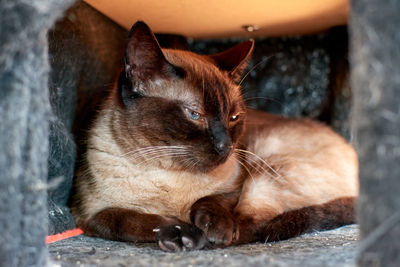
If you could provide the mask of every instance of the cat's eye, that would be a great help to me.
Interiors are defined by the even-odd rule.
[[[191,114],[190,115],[191,119],[196,120],[198,120],[200,118],[200,114],[194,111],[193,111],[189,113]]]
[[[230,117],[230,121],[233,122],[238,120],[239,116],[239,114],[235,115],[234,115]]]
[[[195,111],[191,110],[187,108],[185,108],[186,111],[191,119],[195,120],[199,120],[201,116],[201,114]]]

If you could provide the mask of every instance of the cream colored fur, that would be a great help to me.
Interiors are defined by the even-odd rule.
[[[239,203],[235,210],[239,213],[249,215],[258,220],[267,220],[286,211],[319,204],[339,198],[358,195],[358,165],[357,156],[353,148],[341,137],[324,125],[306,120],[288,119],[250,110],[248,110],[248,128],[246,137],[248,145],[247,149],[260,157],[274,169],[276,173],[255,157],[252,163],[255,167],[257,163],[267,170],[254,173],[245,181]]]

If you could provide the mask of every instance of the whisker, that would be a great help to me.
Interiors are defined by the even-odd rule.
[[[275,178],[272,174],[268,172],[268,170],[263,167],[259,162],[251,158],[246,157],[244,153],[244,155],[239,154],[244,152],[236,151],[234,152],[236,152],[238,156],[240,156],[242,160],[243,160],[247,163],[253,168],[261,174],[266,174],[275,179]],[[262,170],[259,170],[260,169]]]
[[[140,158],[145,158],[151,156],[155,154],[164,153],[171,153],[180,152],[187,153],[188,149],[185,147],[177,147],[170,146],[172,147],[166,146],[160,146],[156,147],[148,147],[136,150],[134,154],[133,155],[129,155],[128,159],[134,160]]]
[[[170,154],[166,153],[168,154],[159,154],[155,156],[148,158],[147,158],[143,161],[142,161],[135,165],[138,166],[139,166],[146,162],[156,159],[166,157],[172,158],[177,157],[188,155],[187,153],[176,153],[172,154],[168,153]]]
[[[253,182],[255,181],[255,180],[251,173],[245,164],[243,163],[235,157],[234,158],[242,167],[243,165],[243,167],[248,173]],[[236,155],[238,154],[233,154]]]
[[[250,151],[241,149],[235,149],[235,151],[240,151],[244,153],[246,153],[255,157],[263,163],[273,172],[280,178],[282,178],[280,174],[271,166],[263,159],[261,157],[254,153]]]
[[[270,56],[269,56],[263,59],[251,68],[243,77],[240,81],[238,85],[240,86],[242,83],[247,77],[250,73],[252,71],[260,65],[268,60],[272,57],[274,56],[272,55]]]
[[[166,145],[162,146],[150,146],[142,147],[132,151],[131,152],[141,151],[145,150],[154,149],[171,148],[185,148],[185,146],[177,146]],[[130,153],[129,151],[128,153]]]
[[[139,162],[134,166],[138,167],[146,162],[156,159],[165,157],[174,158],[183,156],[187,156],[189,154],[186,152],[172,152],[174,153],[169,152],[166,152],[158,154],[155,156],[151,157]],[[129,167],[124,165],[110,165],[110,162],[107,160],[99,160],[97,164],[91,164],[92,167],[100,168],[104,168],[106,166],[113,166],[112,171],[110,173],[111,176],[115,176],[115,175],[121,167]],[[87,175],[91,173],[91,172],[89,168],[85,168],[83,172],[84,176],[85,174]],[[109,169],[108,167],[108,171],[110,171]]]
[[[277,178],[270,173],[264,168],[263,168],[261,164],[254,160],[249,158],[244,155],[239,155],[241,154],[237,153],[238,156],[240,156],[240,158],[252,168],[257,171],[260,175],[266,174],[267,175],[273,179],[276,180]]]
[[[121,155],[122,156],[126,156],[133,153],[137,153],[143,151],[153,150],[166,148],[173,149],[184,149],[187,147],[183,146],[149,146],[140,148],[130,151],[129,151]]]
[[[197,161],[192,161],[192,164],[190,166],[190,170],[195,170],[196,168],[196,167],[200,161],[201,160],[195,160]]]
[[[137,153],[128,157],[130,159],[137,159],[141,157],[144,158],[149,156],[156,155],[162,153],[171,153],[180,152],[187,153],[187,151],[185,150],[165,149],[161,149],[159,150],[154,150],[150,151],[142,152]]]
[[[179,160],[179,163],[186,169],[190,170],[189,166],[191,165],[191,160],[188,158],[186,158],[182,160]]]

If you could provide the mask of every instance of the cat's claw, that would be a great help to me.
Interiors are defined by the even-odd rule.
[[[156,240],[160,248],[164,251],[171,252],[175,252],[201,249],[207,244],[207,240],[202,230],[193,225],[185,223],[180,223],[182,224],[176,225],[177,224],[165,226],[159,228],[160,230],[156,232]]]

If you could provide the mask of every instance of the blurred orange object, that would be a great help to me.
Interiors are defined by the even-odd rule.
[[[47,244],[59,241],[65,239],[83,234],[83,232],[81,229],[77,228],[74,229],[65,231],[65,232],[53,235],[47,236],[46,235],[45,243]]]

